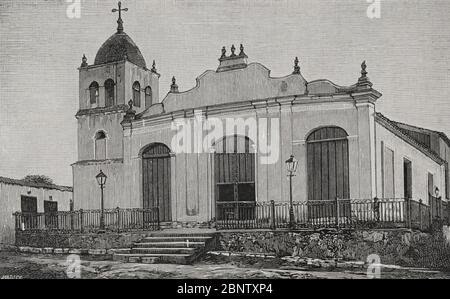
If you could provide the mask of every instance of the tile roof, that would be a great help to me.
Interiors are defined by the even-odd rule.
[[[68,192],[73,192],[73,188],[72,187],[49,184],[39,183],[27,182],[23,180],[15,179],[8,178],[0,176],[0,183],[30,187],[34,188],[38,188],[56,190]]]
[[[404,133],[404,131],[398,126],[396,122],[391,120],[382,114],[377,112],[375,116],[376,121],[384,126],[393,133],[429,157],[437,163],[441,165],[447,163],[440,156],[430,149],[426,147],[420,143],[410,136]]]

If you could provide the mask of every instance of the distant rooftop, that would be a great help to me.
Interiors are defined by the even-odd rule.
[[[73,192],[73,187],[55,185],[53,184],[38,183],[28,182],[23,180],[17,179],[8,178],[0,176],[0,183],[23,186],[28,187],[46,189],[64,191],[69,192]]]
[[[391,120],[382,114],[378,112],[376,114],[376,121],[386,126],[394,133],[399,137],[410,144],[415,147],[423,153],[428,156],[436,162],[440,164],[444,164],[447,163],[439,154],[434,151],[429,147],[419,142],[398,125],[405,125],[409,126],[426,131],[436,133],[450,146],[449,142],[450,142],[448,138],[445,133],[431,130],[415,126],[413,126]]]

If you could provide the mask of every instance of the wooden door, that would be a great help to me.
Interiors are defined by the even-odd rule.
[[[245,220],[254,219],[255,215],[256,194],[255,193],[255,154],[250,151],[250,141],[247,137],[231,136],[220,141],[216,146],[216,153],[214,159],[215,170],[216,200],[216,216],[218,220],[225,220],[229,219],[238,220]]]
[[[159,207],[159,221],[165,222],[172,221],[171,204],[171,162],[170,151],[164,144],[156,144],[149,147],[144,151],[142,156],[143,170],[143,208],[146,209],[157,207]]]
[[[57,216],[58,208],[58,203],[54,201],[44,201],[44,205],[45,223],[45,227],[48,228],[56,229],[58,226],[58,220]]]
[[[35,197],[25,196],[21,196],[21,211],[23,215],[23,220],[25,228],[26,229],[34,229],[38,228],[37,203],[37,198]]]
[[[337,211],[335,201],[336,198],[340,199],[339,210],[340,217],[350,217],[350,212],[349,164],[349,157],[347,133],[343,129],[336,127],[324,127],[314,131],[307,137],[307,166],[308,188],[308,217],[311,219],[335,217]]]
[[[410,160],[404,159],[404,197],[410,199],[412,198],[412,168]]]

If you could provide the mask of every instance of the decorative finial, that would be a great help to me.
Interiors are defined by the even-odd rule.
[[[112,9],[112,13],[119,12],[119,17],[117,22],[118,24],[117,33],[123,33],[123,21],[121,15],[122,11],[128,11],[128,8],[122,8],[122,4],[120,0],[118,3],[118,9]]]
[[[371,88],[373,84],[372,84],[367,76],[368,72],[366,71],[367,65],[366,66],[366,61],[363,61],[361,65],[361,76],[358,80],[358,81],[357,85],[360,90],[369,89]]]
[[[240,51],[239,56],[241,56],[245,55],[244,51],[244,47],[243,44],[240,44]]]
[[[221,59],[224,58],[226,58],[226,48],[224,45],[221,51],[222,55],[221,54]]]
[[[88,66],[87,59],[85,55],[86,54],[83,54],[81,67],[87,67]]]
[[[156,64],[155,60],[153,60],[152,67],[151,71],[154,73],[157,73]]]
[[[178,91],[178,85],[176,83],[176,79],[174,75],[172,78],[172,82],[170,90],[170,92],[177,93]]]
[[[294,64],[294,69],[293,74],[300,74],[300,70],[299,61],[298,57],[295,57]]]
[[[366,71],[367,65],[366,66],[366,61],[363,61],[361,65],[361,73],[362,77],[360,78],[364,78],[366,77],[368,72]]]
[[[234,43],[231,48],[231,53],[230,57],[235,57],[236,56],[235,52],[236,48],[235,49]]]
[[[128,107],[129,106],[125,114],[124,119],[124,120],[128,121],[136,119],[135,118],[136,112],[133,108],[133,101],[131,98],[128,103]]]

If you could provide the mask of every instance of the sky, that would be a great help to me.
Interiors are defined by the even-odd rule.
[[[360,75],[360,63],[367,60],[368,75],[377,90],[383,94],[376,104],[376,109],[392,119],[444,132],[450,137],[450,1],[446,0],[369,0],[380,1],[380,19],[367,17],[368,0],[124,0],[122,5],[130,9],[123,16],[125,30],[139,47],[149,66],[154,58],[160,75],[160,101],[168,93],[172,76],[176,76],[180,91],[187,90],[195,86],[195,79],[206,70],[217,68],[221,48],[243,43],[250,62],[259,62],[269,68],[273,77],[284,76],[292,72],[294,56],[299,56],[302,74],[306,80],[328,79],[340,85],[353,85]],[[110,12],[118,3],[114,0],[81,0],[80,18],[70,18],[67,13],[68,4],[66,0],[0,0],[0,176],[21,178],[28,174],[42,174],[52,177],[57,184],[72,185],[71,164],[77,161],[77,125],[75,117],[78,107],[78,68],[84,53],[91,64],[98,50],[104,41],[116,31],[117,14]]]

